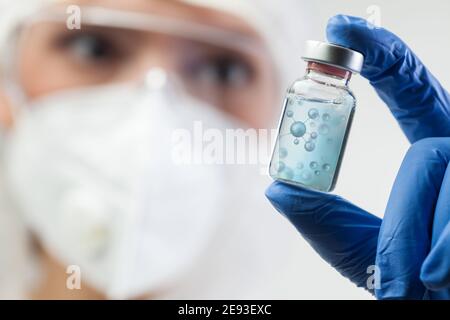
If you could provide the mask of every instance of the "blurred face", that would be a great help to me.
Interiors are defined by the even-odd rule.
[[[192,96],[237,119],[251,127],[262,128],[267,126],[271,121],[277,90],[273,65],[263,41],[255,31],[241,19],[220,12],[189,6],[178,1],[126,0],[71,0],[70,5],[102,6],[106,8],[151,15],[198,23],[212,30],[220,30],[251,43],[254,50],[244,49],[237,41],[235,45],[222,45],[218,43],[167,32],[93,23],[82,24],[81,30],[68,30],[65,20],[61,22],[46,20],[35,22],[23,29],[19,38],[14,65],[18,81],[27,97],[31,100],[58,93],[62,91],[84,87],[129,82],[139,82],[151,68],[162,68]],[[59,262],[43,250],[42,255],[49,276],[43,286],[49,291],[60,291],[69,294],[61,285],[65,283],[66,274]],[[0,118],[3,124],[12,124],[7,105],[0,92]],[[41,297],[44,290],[39,289],[37,294]],[[82,291],[91,290],[86,285]]]
[[[264,127],[272,117],[272,110],[276,90],[272,63],[262,41],[257,33],[242,20],[233,16],[203,8],[188,6],[177,1],[121,0],[78,0],[70,3],[81,5],[100,5],[105,7],[199,22],[205,25],[248,38],[262,49],[247,53],[239,47],[229,48],[166,34],[104,26],[82,25],[81,30],[69,30],[65,23],[51,22],[34,23],[22,36],[19,45],[17,68],[20,82],[26,94],[32,99],[70,88],[140,80],[151,67],[163,67],[170,75],[174,75],[187,92],[253,127]]]

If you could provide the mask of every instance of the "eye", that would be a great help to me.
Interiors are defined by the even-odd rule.
[[[204,57],[192,63],[188,68],[189,76],[206,85],[212,85],[231,88],[237,88],[245,86],[252,80],[253,74],[253,70],[251,64],[249,63],[243,58],[232,55],[216,55],[208,57]]]
[[[115,41],[108,36],[93,32],[70,32],[70,33],[57,40],[57,46],[69,52],[71,56],[85,63],[100,63],[109,62],[116,59],[119,59],[121,55],[121,51]]]

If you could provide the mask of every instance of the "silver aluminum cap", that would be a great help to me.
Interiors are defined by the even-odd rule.
[[[307,40],[305,47],[305,52],[302,57],[305,61],[309,61],[327,64],[330,65],[348,70],[354,73],[360,73],[364,62],[364,57],[361,53],[348,48],[324,42],[319,41]]]

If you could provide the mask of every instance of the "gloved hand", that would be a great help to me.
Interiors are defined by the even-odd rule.
[[[363,53],[366,58],[361,75],[368,79],[379,95],[389,108],[412,145],[402,164],[391,193],[383,221],[338,196],[309,190],[275,182],[267,189],[266,195],[277,210],[288,218],[303,236],[320,255],[343,275],[359,286],[367,288],[367,279],[372,275],[370,267],[377,264],[380,283],[374,294],[380,299],[419,299],[426,298],[437,299],[450,298],[450,168],[450,96],[408,47],[396,36],[383,28],[376,28],[363,19],[340,15],[330,18],[327,29],[327,35],[330,42],[352,48]]]

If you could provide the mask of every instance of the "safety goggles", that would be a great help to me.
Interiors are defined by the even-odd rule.
[[[223,108],[242,108],[264,88],[262,71],[267,65],[266,48],[256,36],[234,30],[219,27],[201,21],[166,15],[122,10],[97,6],[79,6],[80,23],[77,27],[76,15],[67,13],[67,6],[53,5],[44,8],[32,16],[20,29],[14,51],[12,65],[19,83],[28,97],[33,98],[63,90],[133,81],[139,81],[149,69],[157,67],[165,70],[173,80],[188,93],[201,100]]]

